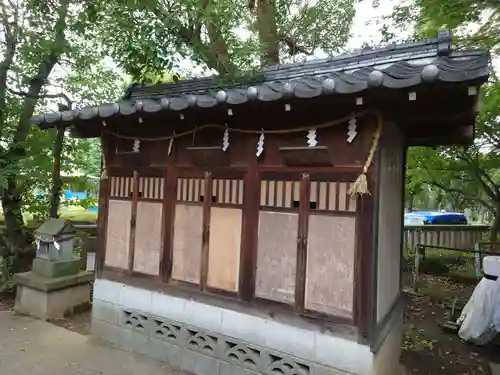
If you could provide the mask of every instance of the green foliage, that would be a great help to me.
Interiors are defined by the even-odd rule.
[[[437,342],[438,344],[438,340],[430,340],[425,337],[425,331],[416,327],[412,324],[410,324],[404,334],[402,349],[406,351],[418,351],[416,352],[425,351],[432,351],[432,350]]]
[[[29,0],[0,3],[1,34],[3,46],[0,62],[0,187],[6,190],[2,200],[3,214],[7,228],[2,236],[3,262],[5,287],[10,289],[10,274],[22,270],[31,263],[29,257],[33,249],[30,236],[23,230],[23,216],[38,220],[48,217],[49,204],[45,197],[35,197],[34,190],[49,191],[52,178],[52,152],[55,136],[54,131],[42,131],[30,125],[29,119],[37,111],[49,112],[57,109],[60,103],[74,108],[116,99],[122,94],[116,92],[115,87],[120,78],[115,67],[105,59],[105,55],[93,36],[93,23],[98,12],[94,1],[56,0],[46,1]],[[63,141],[62,170],[68,172],[80,171],[85,174],[99,175],[100,167],[99,142],[73,139],[68,136]]]
[[[213,71],[226,74],[244,70],[251,70],[259,65],[262,55],[269,46],[262,45],[259,33],[259,14],[262,10],[251,1],[245,0],[224,0],[215,2],[207,0],[192,0],[170,1],[151,0],[147,1],[130,0],[126,2],[117,0],[104,1],[96,27],[102,44],[123,69],[137,81],[144,82],[150,74],[157,75],[167,71],[181,71],[181,60],[187,58],[202,66],[206,72]],[[337,51],[346,43],[354,14],[354,3],[348,0],[316,1],[279,0],[274,2],[269,2],[271,25],[266,25],[266,29],[275,31],[276,39],[270,42],[278,45],[281,58],[285,60],[300,53],[311,53],[316,50],[320,49],[328,53]]]
[[[476,131],[476,142],[471,147],[465,148],[454,147],[424,148],[423,147],[409,149],[408,158],[407,197],[429,197],[430,193],[434,194],[435,203],[442,207],[448,207],[460,211],[466,208],[487,211],[491,217],[495,217],[499,214],[500,196],[500,100],[500,83],[491,83],[485,87],[485,93],[482,107],[477,120]]]
[[[54,93],[64,93],[73,98],[75,108],[118,99],[120,94],[115,91],[116,84],[120,79],[118,72],[104,60],[105,55],[91,38],[90,25],[95,19],[96,8],[93,1],[69,3],[66,19],[64,42],[54,68],[49,72],[35,107],[39,111],[55,110],[58,103],[68,104],[61,98],[53,98]],[[18,92],[27,93],[30,87],[29,83],[47,54],[53,50],[54,34],[58,13],[67,1],[57,1],[45,2],[37,0],[31,0],[24,4],[10,5],[3,5],[4,11],[13,21],[16,13],[23,13],[24,21],[10,22],[10,27],[17,38],[17,47],[13,54],[14,63],[9,68],[9,73],[14,78],[7,80],[7,86]],[[52,159],[51,151],[55,137],[55,131],[42,131],[35,127],[28,127],[27,137],[20,142],[23,149],[22,155],[8,155],[9,159],[5,166],[0,172],[0,185],[5,186],[7,177],[15,174],[19,189],[27,198],[35,188],[47,190],[51,181]],[[64,140],[62,163],[62,170],[68,172],[78,170],[86,174],[99,175],[100,167],[100,158],[99,141],[73,139],[67,134]],[[8,149],[11,143],[20,127],[19,123],[21,114],[29,97],[7,91],[4,122],[0,124],[1,138]]]
[[[406,0],[398,3],[390,16],[386,17],[382,21],[381,30],[385,40],[398,39],[398,35],[405,34],[409,30],[413,30],[412,38],[434,37],[437,31],[443,28],[453,30],[458,37],[458,45],[479,46],[489,49],[494,54],[499,53],[500,43],[500,35],[498,31],[500,27],[500,5],[498,1],[494,0]]]

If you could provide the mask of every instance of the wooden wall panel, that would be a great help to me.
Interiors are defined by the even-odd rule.
[[[402,240],[403,233],[402,218],[404,193],[402,187],[404,177],[403,164],[403,139],[400,132],[393,124],[387,123],[384,127],[384,132],[381,139],[380,153],[380,167],[378,197],[379,202],[378,206],[377,265],[377,296],[376,319],[379,323],[390,310],[400,291],[401,274]]]
[[[208,273],[207,283],[209,287],[236,292],[238,289],[240,258],[242,226],[242,209],[211,207],[210,229]]]
[[[200,280],[201,254],[202,244],[203,206],[193,205],[177,204],[175,210],[173,248],[173,255],[172,278],[179,280],[198,284]]]
[[[318,214],[310,214],[309,219],[307,269],[306,274],[306,290],[305,305],[306,309],[312,310],[338,316],[351,317],[353,305],[353,284],[355,241],[355,217],[330,216]]]
[[[256,285],[255,293],[257,297],[288,303],[294,303],[297,254],[298,213],[289,213],[261,211],[259,215],[258,247],[257,254]]]
[[[160,256],[162,248],[162,218],[163,210],[162,203],[158,202],[138,202],[136,224],[135,246],[133,270],[142,273],[154,275],[159,275],[159,268]]]
[[[108,208],[108,214],[106,240],[106,246],[105,265],[124,269],[128,269],[129,240],[130,236],[130,225],[132,206],[132,202],[130,201],[109,199]]]

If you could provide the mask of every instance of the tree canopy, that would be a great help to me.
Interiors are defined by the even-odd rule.
[[[14,267],[8,271],[4,270],[4,276],[23,266],[17,261],[34,248],[24,225],[23,214],[28,211],[42,217],[48,215],[48,204],[41,199],[35,199],[34,190],[38,188],[47,191],[50,187],[52,164],[51,150],[55,139],[55,131],[43,131],[31,126],[29,121],[36,109],[53,110],[59,105],[83,106],[87,104],[116,99],[115,86],[119,76],[116,72],[105,64],[103,53],[94,50],[95,40],[89,38],[89,31],[92,27],[91,12],[93,1],[52,0],[48,1],[32,0],[2,1],[0,7],[0,40],[1,46],[0,71],[0,185],[3,191],[2,208],[6,229],[2,237],[1,250],[4,261]],[[63,150],[63,169],[80,169],[85,172],[95,170],[99,154],[95,154],[95,142],[64,137]]]
[[[319,50],[330,53],[339,51],[347,42],[355,11],[353,2],[349,0],[224,0],[220,1],[200,0],[150,0],[146,1],[130,0],[113,0],[105,2],[97,22],[96,35],[121,68],[137,80],[141,80],[148,74],[161,74],[166,71],[175,72],[182,70],[181,61],[187,58],[201,65],[206,71],[232,75],[241,70],[250,70],[259,66],[273,64],[292,58],[310,55]]]

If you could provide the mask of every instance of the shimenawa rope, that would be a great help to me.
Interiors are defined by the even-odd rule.
[[[362,173],[356,180],[351,187],[348,192],[349,195],[352,196],[357,194],[358,195],[370,194],[368,187],[368,183],[366,175],[373,161],[374,156],[378,147],[380,137],[382,130],[382,118],[379,112],[375,112],[377,119],[377,128],[375,132],[373,137],[373,141],[366,161],[365,162]]]

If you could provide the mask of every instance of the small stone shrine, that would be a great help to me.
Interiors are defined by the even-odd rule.
[[[49,319],[60,318],[77,308],[90,304],[90,283],[93,279],[93,273],[81,270],[82,264],[81,259],[73,259],[73,245],[76,231],[71,222],[59,219],[49,219],[36,230],[35,234],[37,250],[36,259],[34,259],[32,271],[16,275],[16,280],[18,284],[15,306],[15,312],[31,315],[41,319]]]

